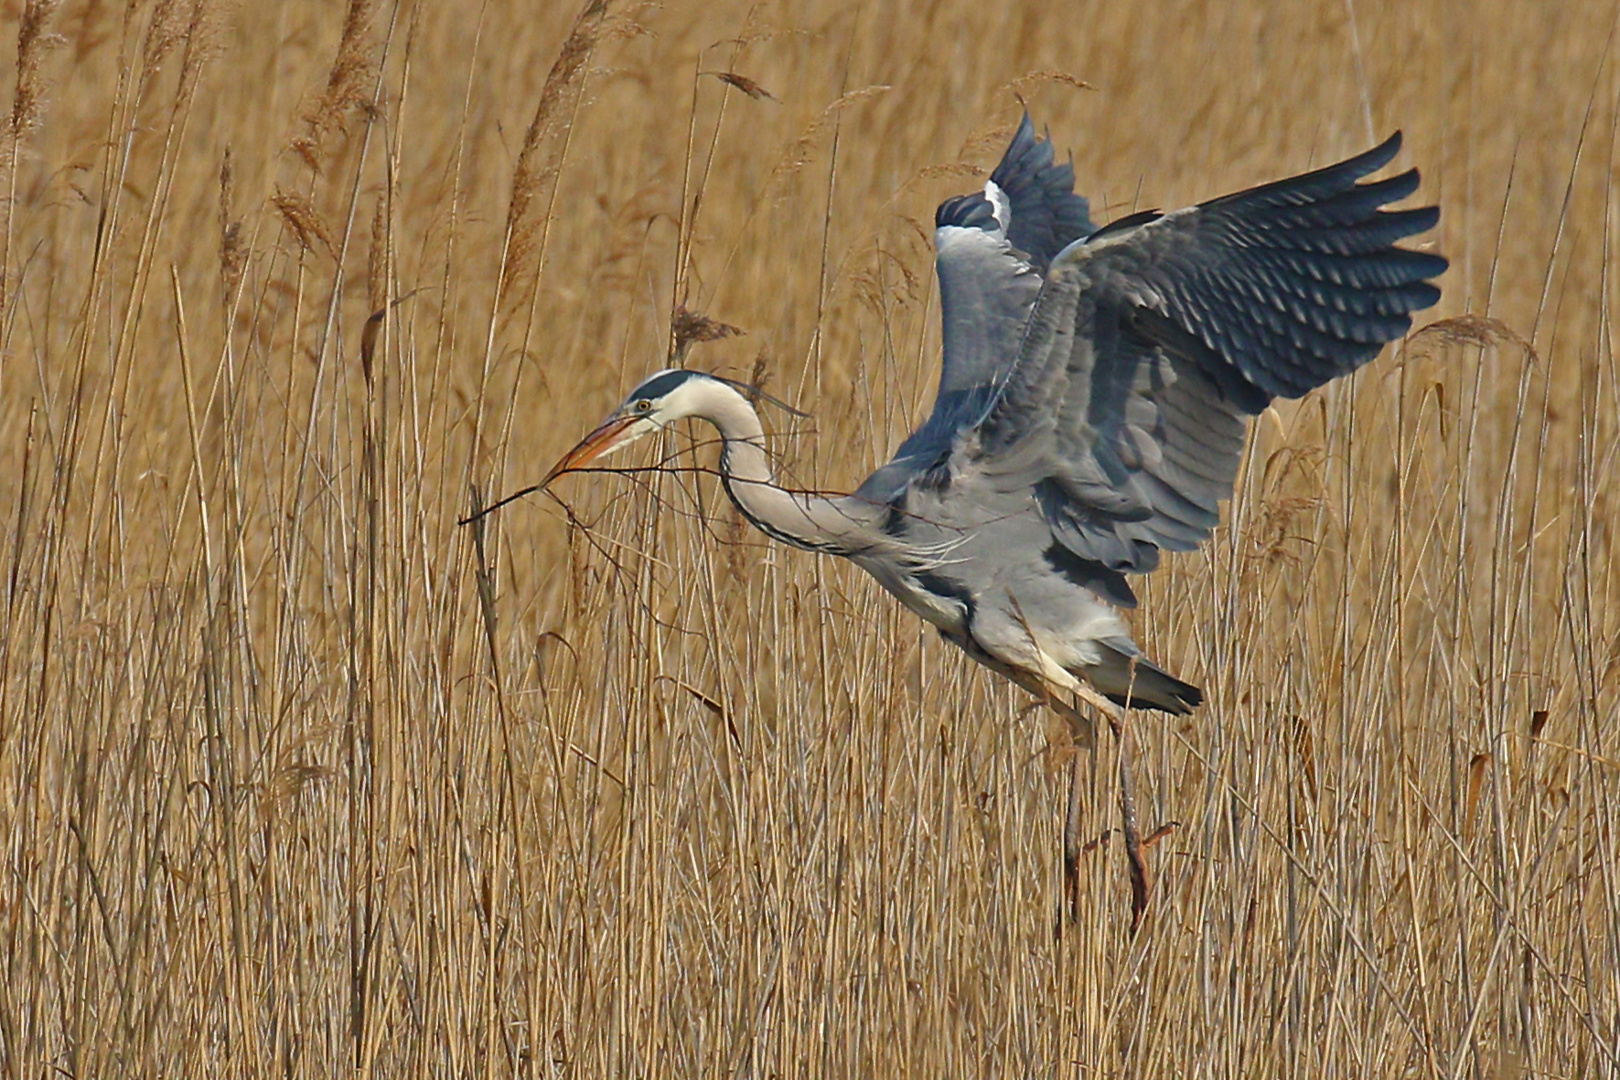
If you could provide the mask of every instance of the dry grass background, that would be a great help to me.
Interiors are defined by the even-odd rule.
[[[0,313],[0,965],[0,1065],[7,1076],[404,1074],[580,1076],[1614,1076],[1620,1051],[1620,607],[1616,595],[1615,135],[1620,87],[1607,4],[1364,0],[1028,4],[992,16],[982,2],[597,5],[11,0],[3,14],[22,51],[3,132],[4,306]],[[1137,720],[1144,824],[1180,823],[1149,852],[1157,883],[1147,924],[1132,938],[1121,851],[1105,841],[1087,855],[1079,923],[1058,935],[1064,749],[1043,712],[942,644],[852,568],[766,545],[699,474],[571,478],[558,484],[576,519],[536,497],[490,519],[486,621],[467,506],[528,482],[664,356],[677,301],[747,332],[693,348],[690,363],[742,377],[756,366],[816,420],[780,431],[782,459],[803,482],[851,487],[928,408],[938,349],[928,218],[940,197],[976,185],[1017,119],[1016,90],[1073,158],[1099,217],[1185,203],[1352,153],[1397,126],[1445,214],[1434,240],[1452,260],[1437,328],[1391,351],[1356,379],[1264,416],[1225,529],[1148,581],[1135,627],[1154,655],[1211,693],[1195,718]],[[1095,761],[1087,831],[1116,821],[1111,744]]]

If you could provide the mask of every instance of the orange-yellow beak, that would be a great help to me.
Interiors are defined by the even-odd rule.
[[[627,434],[637,417],[616,415],[601,424],[565,455],[549,470],[539,485],[543,489],[559,476],[567,472],[582,468],[594,460],[627,441]]]

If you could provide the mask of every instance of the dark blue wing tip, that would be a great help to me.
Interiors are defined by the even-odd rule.
[[[1366,176],[1386,165],[1396,157],[1402,147],[1403,137],[1401,130],[1397,130],[1381,143],[1365,151],[1335,164],[1331,164],[1306,175],[1313,176],[1344,175],[1356,179]]]
[[[1361,153],[1334,164],[1329,165],[1294,178],[1301,181],[1318,178],[1335,178],[1353,182],[1372,173],[1388,164],[1398,155],[1403,143],[1403,133],[1398,129],[1381,143]],[[1406,174],[1401,174],[1396,180],[1403,179]],[[1416,174],[1416,169],[1408,171]]]
[[[1403,141],[1403,132],[1398,128],[1382,143],[1359,156],[1370,161],[1367,170],[1369,172],[1386,164],[1396,156],[1401,148]]]
[[[1052,164],[1052,153],[1050,140],[1037,135],[1031,118],[1026,109],[1013,137],[991,176],[991,180],[1004,189],[1009,189],[1018,186],[1021,179],[1031,179]]]
[[[1370,181],[1356,185],[1355,190],[1368,197],[1376,196],[1380,201],[1380,205],[1406,198],[1418,190],[1421,182],[1421,177],[1418,169],[1412,168],[1384,180]]]
[[[1402,210],[1381,212],[1380,220],[1392,220],[1399,221],[1404,229],[1403,236],[1417,235],[1430,230],[1438,224],[1440,213],[1440,207],[1433,205]]]
[[[1279,199],[1288,202],[1303,198],[1314,201],[1354,191],[1364,191],[1368,188],[1396,191],[1409,184],[1416,190],[1419,173],[1414,169],[1371,185],[1358,185],[1359,181],[1386,165],[1396,157],[1402,145],[1402,133],[1398,130],[1381,143],[1355,156],[1303,173],[1222,196],[1199,205],[1211,207],[1241,202],[1267,204]],[[1390,196],[1390,202],[1410,192]]]
[[[1054,255],[1069,243],[1094,231],[1087,201],[1073,192],[1074,174],[1072,163],[1057,165],[1050,135],[1039,135],[1026,108],[1010,142],[989,178],[1009,200],[1012,213],[1008,229],[1008,240],[1042,272]],[[997,228],[992,208],[981,192],[949,199],[936,210],[936,226],[975,227],[992,231]]]
[[[1017,144],[1022,139],[1034,140],[1036,136],[1032,119],[1027,107],[1022,112],[1021,119],[1013,139],[1013,144]]]
[[[1414,289],[1418,303],[1412,310],[1423,310],[1433,306],[1438,303],[1441,297],[1441,291],[1438,285],[1434,284],[1430,281],[1425,280],[1417,285]],[[1435,256],[1439,263],[1439,268],[1435,270],[1433,276],[1437,276],[1445,270],[1449,264],[1441,257]]]

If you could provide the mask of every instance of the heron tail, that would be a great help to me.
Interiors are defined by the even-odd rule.
[[[1203,702],[1203,690],[1169,674],[1146,659],[1131,641],[1097,641],[1102,657],[1098,663],[1084,668],[1080,673],[1100,692],[1115,703],[1125,707],[1153,709],[1179,715],[1189,713]]]

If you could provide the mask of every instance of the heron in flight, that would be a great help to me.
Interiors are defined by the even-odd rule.
[[[943,320],[943,371],[930,417],[852,495],[790,490],[777,483],[748,387],[693,370],[665,369],[644,380],[606,420],[557,463],[540,486],[690,416],[719,429],[721,483],[741,513],[765,534],[794,547],[849,558],[969,656],[1051,704],[1089,744],[1090,721],[1071,701],[1185,714],[1202,703],[1203,692],[1144,657],[1121,613],[1137,604],[1129,578],[1155,570],[1164,551],[1189,552],[1208,537],[1232,491],[1249,419],[1278,397],[1294,398],[1361,367],[1410,329],[1412,313],[1436,304],[1445,258],[1395,245],[1436,225],[1439,208],[1383,209],[1418,190],[1417,170],[1367,182],[1400,150],[1400,135],[1338,164],[1169,213],[1142,211],[1096,228],[1086,200],[1073,192],[1073,164],[1060,164],[1027,115],[982,191],[947,199],[936,212],[937,265]],[[1068,837],[1069,870],[1079,847]]]

